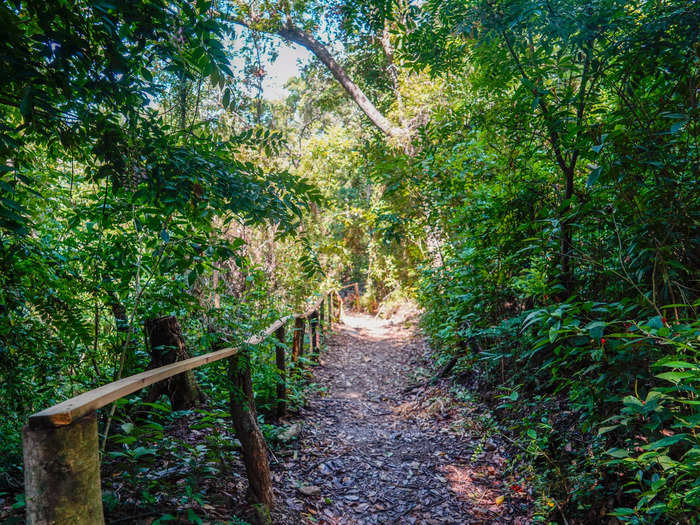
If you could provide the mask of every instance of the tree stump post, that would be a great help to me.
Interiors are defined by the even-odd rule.
[[[277,401],[276,412],[276,416],[279,418],[283,416],[286,412],[286,375],[285,342],[285,326],[283,325],[276,330],[275,334],[277,339],[276,347],[276,364],[279,376],[276,388]]]
[[[152,361],[148,369],[156,368],[189,358],[180,324],[175,316],[165,316],[146,320],[144,326]],[[164,393],[168,395],[174,410],[180,410],[192,408],[201,398],[193,371],[188,371],[177,375],[161,383],[154,385],[148,396],[150,400],[155,400]]]
[[[256,513],[255,520],[259,525],[271,523],[270,511],[274,503],[274,499],[266,443],[257,422],[257,415],[254,401],[250,365],[250,349],[244,345],[239,352],[229,359],[229,378],[231,383],[230,400],[230,410],[233,424],[237,437],[241,443],[242,453],[249,485],[249,499],[253,503]]]
[[[310,314],[309,318],[310,336],[310,354],[312,358],[317,360],[319,357],[319,336],[318,332],[319,312],[316,310]]]
[[[296,362],[301,355],[303,355],[303,348],[305,328],[305,319],[302,317],[296,317],[295,321],[293,339],[292,357],[292,361]]]
[[[359,286],[357,282],[354,283],[355,301],[355,308],[359,313],[360,309],[360,301]]]
[[[94,412],[68,425],[55,427],[40,427],[34,428],[28,425],[23,428],[24,473],[25,481],[26,517],[28,525],[101,525],[105,523],[103,514],[97,427],[96,416]]]

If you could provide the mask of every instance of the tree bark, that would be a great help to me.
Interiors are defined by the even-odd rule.
[[[255,506],[257,514],[255,519],[260,523],[270,523],[270,511],[274,501],[266,443],[257,422],[257,415],[254,401],[250,367],[250,358],[249,351],[243,347],[240,352],[230,358],[229,367],[229,378],[231,383],[230,402],[230,411],[237,438],[241,441],[243,459],[245,466],[249,484],[249,498]]]
[[[151,362],[148,368],[152,369],[186,359],[190,357],[186,349],[181,328],[176,316],[163,316],[163,317],[147,319],[144,326],[151,356]],[[165,381],[158,383],[151,388],[148,397],[153,400],[165,393],[170,398],[173,410],[182,410],[192,408],[199,401],[201,397],[193,371],[189,371],[177,375]]]
[[[26,426],[23,430],[23,436],[26,516],[28,525],[100,525],[104,523],[101,488],[97,425],[95,412],[66,426],[33,428]]]
[[[125,305],[121,302],[115,292],[110,291],[105,302],[110,309],[114,318],[117,332],[120,336],[114,351],[118,356],[123,350],[124,354],[124,362],[122,368],[123,375],[130,375],[135,370],[136,364],[135,352],[136,346],[134,336],[130,337],[129,333],[131,329]],[[128,348],[123,347],[128,341]],[[115,375],[114,380],[119,379]],[[116,367],[118,372],[120,367]]]
[[[572,228],[571,221],[567,216],[571,211],[571,204],[570,200],[573,196],[574,182],[574,167],[564,173],[565,177],[565,187],[564,200],[566,204],[563,209],[560,225],[560,246],[561,254],[560,259],[562,284],[565,289],[565,298],[570,297],[573,292],[574,287],[573,268],[571,261],[573,253]]]
[[[327,68],[352,99],[376,127],[386,135],[392,138],[402,139],[408,136],[408,130],[393,125],[376,107],[369,99],[362,90],[349,76],[346,71],[333,57],[325,46],[310,33],[295,26],[288,15],[286,22],[275,29],[264,30],[264,31],[276,34],[288,41],[295,43],[305,48],[314,54]],[[249,23],[240,19],[234,19],[233,22],[246,27],[252,29]]]
[[[388,136],[394,138],[400,138],[406,134],[405,130],[396,127],[380,112],[359,87],[354,83],[345,70],[331,55],[325,46],[311,34],[300,29],[290,23],[287,23],[277,31],[280,36],[309,50],[322,62],[360,108],[378,129]]]

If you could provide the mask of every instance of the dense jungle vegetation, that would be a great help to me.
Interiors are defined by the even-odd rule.
[[[437,369],[456,357],[452,378],[492,409],[494,429],[516,444],[515,462],[527,465],[536,501],[535,519],[547,523],[696,523],[700,507],[700,127],[700,5],[692,0],[250,0],[9,0],[0,5],[0,399],[0,509],[23,508],[21,429],[29,414],[77,394],[148,368],[152,357],[143,335],[144,322],[165,315],[177,316],[192,356],[240,342],[317,294],[356,280],[361,283],[363,309],[386,316],[402,302],[416,301]],[[144,467],[156,453],[196,465],[198,456],[224,458],[237,451],[223,440],[192,444],[165,433],[164,422],[189,415],[142,392],[99,412],[103,462],[135,487],[128,499],[105,488],[106,511],[153,504]],[[261,97],[265,66],[283,41],[311,50],[313,58],[288,85],[286,98],[274,102]],[[270,441],[280,432],[274,417],[276,368],[272,343],[257,346],[252,355],[253,382],[262,430]],[[229,392],[223,363],[194,372],[207,407],[196,411],[199,428],[224,426]],[[211,465],[172,490],[182,498],[208,502],[202,479],[221,475]],[[302,405],[310,378],[302,366],[290,370],[291,405]],[[202,523],[193,510],[180,518]]]

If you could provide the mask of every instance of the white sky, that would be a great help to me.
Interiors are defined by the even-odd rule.
[[[285,97],[288,93],[284,88],[285,83],[291,78],[298,75],[300,71],[300,60],[302,64],[307,63],[312,55],[308,50],[297,45],[291,45],[284,42],[279,43],[279,54],[276,61],[271,64],[267,63],[264,67],[267,74],[263,81],[263,97],[268,100],[278,100]]]

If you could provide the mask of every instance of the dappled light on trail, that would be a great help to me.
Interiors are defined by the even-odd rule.
[[[461,422],[474,407],[456,400],[439,385],[406,394],[405,385],[415,381],[410,372],[418,369],[427,346],[413,329],[367,315],[353,314],[344,316],[314,372],[315,381],[324,388],[311,399],[300,415],[303,429],[293,450],[286,452],[282,498],[291,514],[298,513],[303,523],[333,525],[404,523],[435,524],[500,523],[527,523],[531,512],[530,500],[523,494],[505,494],[511,479],[503,472],[504,453],[490,441],[484,451],[482,434],[470,434]]]
[[[368,340],[376,341],[380,340],[391,339],[395,337],[395,333],[386,328],[390,325],[386,320],[373,316],[358,314],[344,314],[342,319],[344,324],[343,329],[345,333],[352,336],[364,338]]]

